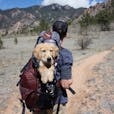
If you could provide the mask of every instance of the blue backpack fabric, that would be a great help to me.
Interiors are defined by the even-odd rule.
[[[67,49],[60,46],[60,37],[58,33],[53,31],[52,34],[51,40],[50,38],[47,38],[46,40],[42,37],[44,33],[45,35],[46,31],[44,31],[42,32],[41,33],[38,39],[37,38],[37,43],[35,44],[46,42],[50,43],[54,43],[58,46],[60,50],[59,51],[59,56],[57,60],[57,64],[55,68],[56,68],[56,71],[55,76],[57,81],[63,79],[71,79],[72,74],[72,70],[71,69],[73,64],[73,60],[72,53]],[[60,94],[61,98],[60,103],[63,104],[67,103],[68,99],[67,98],[66,90],[62,89],[60,91],[61,96]],[[58,104],[59,100],[59,98],[58,96],[56,103]]]
[[[54,31],[52,32],[51,33],[51,38],[49,37],[48,36],[45,40],[43,37],[44,34],[48,32],[44,31],[42,32],[41,32],[37,40],[36,45],[40,43],[44,43],[45,42],[50,43],[54,43],[59,49],[60,47],[60,37],[58,33]]]
[[[72,70],[71,69],[73,64],[73,60],[72,53],[68,50],[64,48],[61,48],[59,52],[59,56],[57,61],[56,72],[56,79],[59,80],[63,79],[68,80],[66,79],[71,79],[72,74]],[[59,91],[60,95],[57,99],[56,103],[57,105],[59,101],[61,105],[62,104],[66,104],[68,101],[66,90],[61,88],[60,93]],[[59,100],[60,98],[60,102]]]

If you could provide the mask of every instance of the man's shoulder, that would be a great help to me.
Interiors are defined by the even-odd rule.
[[[64,55],[72,55],[71,51],[65,48],[62,48],[60,51],[61,54]]]
[[[73,59],[71,51],[65,48],[62,48],[60,51],[60,55],[61,55],[64,61],[72,63],[73,61]]]

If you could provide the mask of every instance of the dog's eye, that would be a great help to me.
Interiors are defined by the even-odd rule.
[[[42,52],[46,52],[46,50],[42,50]]]
[[[53,50],[50,50],[50,52],[53,52]]]

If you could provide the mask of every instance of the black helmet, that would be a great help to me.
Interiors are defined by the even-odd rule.
[[[68,29],[68,25],[65,21],[61,20],[57,20],[59,21],[55,21],[53,25],[53,29],[52,27],[53,31],[54,31],[58,32],[60,36],[60,39],[63,40],[63,39],[66,35]]]

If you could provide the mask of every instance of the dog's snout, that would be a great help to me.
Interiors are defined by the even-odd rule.
[[[48,62],[51,62],[51,58],[49,56],[47,59]]]

